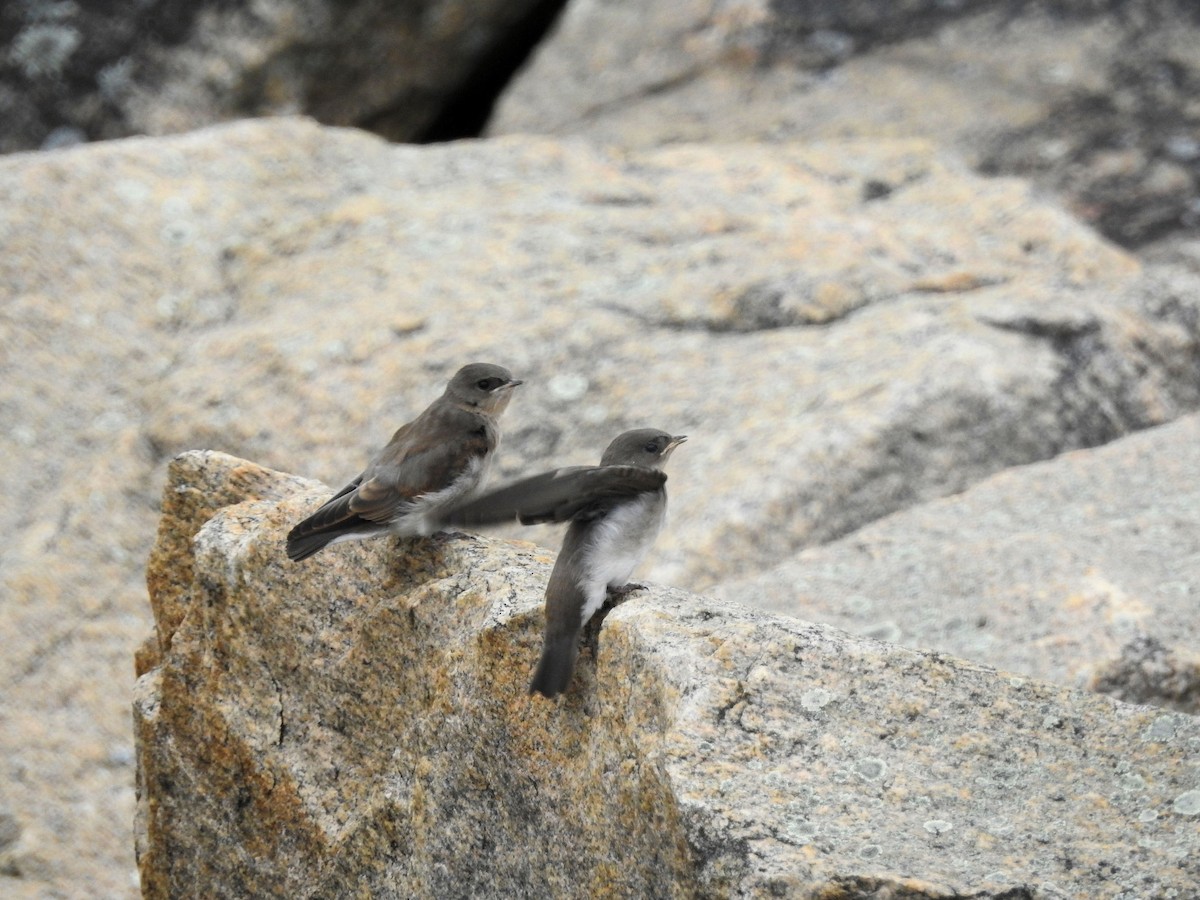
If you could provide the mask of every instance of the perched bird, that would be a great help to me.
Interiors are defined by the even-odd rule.
[[[461,368],[450,381],[443,394],[412,421],[400,427],[362,473],[315,512],[292,529],[287,538],[287,555],[294,561],[303,560],[329,544],[390,533],[398,535],[429,535],[441,528],[436,514],[440,509],[473,495],[483,486],[501,438],[497,421],[510,402],[513,388],[523,383],[501,366],[474,362]]]
[[[625,588],[633,571],[649,551],[664,522],[666,510],[665,473],[660,470],[672,452],[687,437],[654,429],[640,429],[622,433],[607,446],[599,466],[566,467],[525,479],[448,509],[443,520],[452,525],[488,525],[516,520],[524,524],[571,521],[546,589],[545,621],[543,653],[528,690],[551,698],[565,691],[573,673],[582,628],[604,604],[608,590]]]

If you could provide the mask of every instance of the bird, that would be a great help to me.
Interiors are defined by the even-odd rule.
[[[313,513],[290,530],[285,552],[292,561],[302,561],[332,543],[368,538],[389,533],[404,536],[429,535],[439,530],[437,510],[475,495],[484,485],[501,438],[497,421],[510,402],[513,389],[523,383],[502,366],[484,363],[473,363],[462,367],[450,380],[443,394],[410,422],[400,427],[360,474]]]
[[[604,604],[610,590],[619,595],[639,588],[628,584],[631,574],[649,552],[666,519],[666,475],[662,468],[673,451],[688,438],[649,427],[623,432],[608,445],[598,466],[577,466],[561,468],[521,480],[445,510],[444,519],[449,525],[480,526],[516,521],[525,524],[570,521],[545,592],[545,619],[542,653],[528,690],[551,699],[565,692],[573,675],[582,630]]]

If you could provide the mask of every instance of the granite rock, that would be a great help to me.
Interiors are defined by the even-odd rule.
[[[877,3],[664,0],[632,6],[595,0],[576,0],[566,10],[558,26],[499,102],[488,132],[578,135],[623,146],[645,146],[683,141],[876,139],[923,137],[989,173],[1023,173],[1060,196],[1074,213],[1123,245],[1138,246],[1172,231],[1200,234],[1200,152],[1196,139],[1200,110],[1194,100],[1200,77],[1200,12],[1189,0],[1132,0],[1116,4],[1091,0]]]
[[[1088,452],[1067,453],[1051,461],[1009,469],[959,494],[894,514],[831,544],[810,548],[761,575],[721,585],[715,592],[726,598],[922,648],[955,654],[1014,672],[1107,692],[1124,699],[1200,713],[1200,428],[1200,417],[1193,415]]]
[[[460,3],[449,0],[350,0],[258,0],[251,4],[214,0],[111,0],[103,4],[39,2],[5,3],[0,10],[0,152],[68,146],[81,141],[186,131],[226,120],[254,116],[306,113],[332,125],[358,125],[403,141],[420,137],[442,115],[456,93],[540,4],[535,0]]]
[[[920,141],[835,143],[806,147],[737,145],[612,152],[565,140],[514,138],[406,149],[363,134],[287,118],[230,125],[175,138],[141,138],[0,159],[0,409],[4,410],[1,524],[8,539],[0,556],[0,681],[7,686],[0,737],[0,809],[20,827],[0,866],[0,896],[130,896],[137,885],[127,824],[133,813],[133,753],[127,718],[132,656],[151,625],[142,564],[154,538],[166,462],[181,450],[209,446],[341,485],[394,430],[431,401],[454,369],[471,358],[507,363],[526,382],[508,413],[496,479],[569,462],[592,462],[616,431],[652,423],[693,437],[670,463],[671,521],[643,575],[692,589],[761,569],[894,510],[963,488],[996,471],[1176,418],[1200,404],[1196,358],[1199,293],[1185,271],[1152,274],[1011,179],[980,179]],[[160,621],[174,608],[152,568]],[[552,548],[556,531],[520,532]],[[154,644],[140,651],[141,665],[154,665]]]
[[[1024,182],[977,179],[923,143],[673,147],[628,153],[542,139],[514,138],[417,150],[391,147],[373,139],[282,122],[239,126],[181,141],[178,172],[142,165],[134,179],[169,209],[161,226],[180,242],[164,254],[177,267],[157,289],[155,326],[181,336],[172,364],[146,393],[148,439],[163,455],[205,445],[336,482],[353,476],[369,452],[430,399],[430,387],[467,359],[495,359],[528,381],[507,415],[498,478],[565,463],[592,462],[615,432],[648,424],[695,436],[671,465],[674,522],[651,568],[652,577],[693,587],[756,570],[809,543],[831,539],[885,513],[962,488],[989,473],[1175,418],[1200,404],[1198,280],[1183,273],[1144,275],[1134,260],[1030,195]],[[319,328],[297,310],[296,297],[321,315]],[[556,532],[543,529],[532,538],[553,543]],[[244,198],[270,195],[270,210]]]
[[[171,589],[155,607],[169,647],[134,692],[139,779],[138,859],[145,897],[241,896],[588,897],[600,896],[1013,898],[1186,896],[1198,879],[1200,720],[1076,692],[932,653],[920,653],[671,589],[650,586],[608,616],[594,656],[585,655],[571,691],[559,703],[525,695],[525,683],[538,651],[541,589],[550,566],[537,549],[461,535],[373,542],[293,566],[282,553],[288,523],[320,501],[320,491],[222,454],[195,451],[174,460],[165,493],[208,496],[164,516],[151,564]]]

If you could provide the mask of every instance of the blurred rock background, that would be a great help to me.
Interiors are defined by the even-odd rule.
[[[562,7],[561,0],[390,2],[383,0],[256,0],[250,4],[223,0],[114,0],[103,4],[23,0],[0,7],[0,151],[54,147],[139,134],[172,134],[240,117],[304,113],[329,124],[362,127],[394,140],[436,140],[478,132],[490,105],[479,97],[495,96]]]
[[[694,436],[671,463],[672,521],[645,576],[1080,686],[1196,712],[1198,560],[1193,411],[1200,407],[1200,10],[1186,0],[1018,2],[571,2],[567,4],[125,2],[104,5],[27,1],[0,6],[0,150],[23,151],[0,160],[0,408],[4,411],[0,634],[0,896],[133,896],[132,651],[152,628],[141,574],[155,527],[166,461],[185,448],[215,448],[339,485],[467,359],[495,359],[528,380],[510,412],[499,478],[549,464],[590,461],[620,428],[650,423]],[[340,130],[293,118],[206,128],[233,119],[301,113]],[[1054,457],[1177,420],[1101,451]],[[385,144],[478,135],[486,140],[420,147]],[[1044,459],[1037,472],[1003,471]]]

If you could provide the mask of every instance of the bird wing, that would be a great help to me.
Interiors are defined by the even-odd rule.
[[[470,526],[493,525],[515,521],[527,525],[593,517],[615,501],[662,488],[667,477],[662,471],[638,466],[580,466],[562,468],[521,480],[449,509],[440,518],[445,525]]]
[[[295,526],[290,532],[288,538],[289,544],[299,541],[306,537],[336,529],[353,516],[348,510],[351,499],[364,478],[360,475],[340,490],[314,513]]]
[[[473,431],[466,428],[450,429],[431,427],[420,417],[397,430],[387,445],[358,477],[335,495],[314,513],[294,528],[292,533],[296,538],[362,525],[386,525],[402,513],[409,504],[423,495],[445,489],[469,468],[472,462],[494,448],[496,441],[493,433],[483,425]],[[448,440],[444,439],[447,433],[458,435]]]

